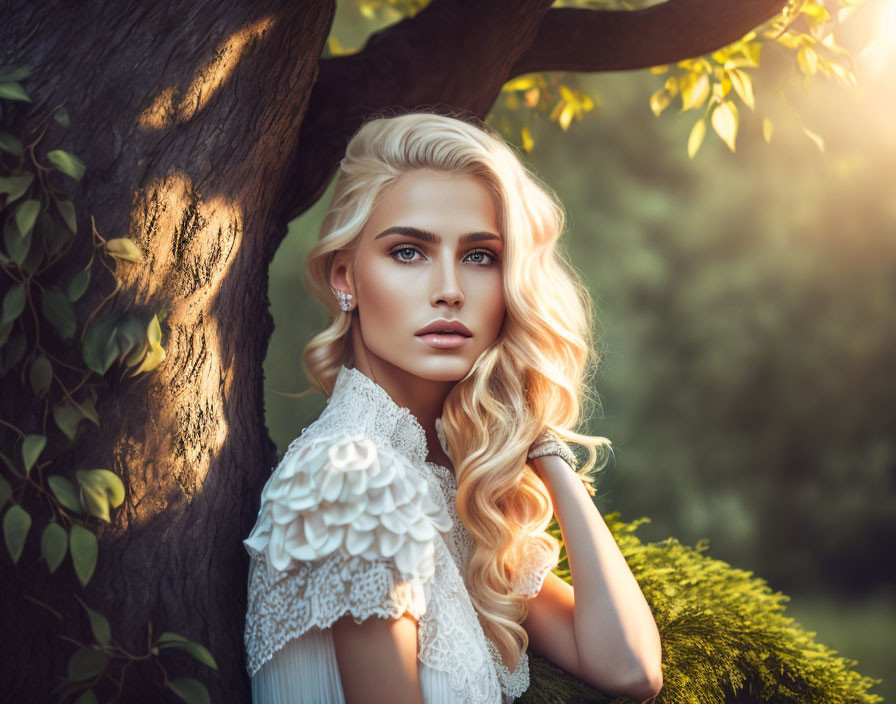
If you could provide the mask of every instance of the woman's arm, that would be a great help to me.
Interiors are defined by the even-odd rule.
[[[332,625],[335,652],[346,704],[393,704],[397,703],[423,704],[417,661],[417,621],[407,614],[399,618],[370,617],[358,625],[350,614],[346,614]]]
[[[625,695],[642,701],[655,697],[662,687],[660,638],[652,613],[618,546],[580,479],[566,462],[556,455],[547,455],[532,460],[535,471],[548,488],[561,529],[570,564],[572,586],[550,573],[538,595],[529,600],[529,614],[524,624],[534,650],[604,692]]]

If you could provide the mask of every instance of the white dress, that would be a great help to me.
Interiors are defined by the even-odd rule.
[[[244,544],[250,556],[245,642],[253,704],[339,704],[345,702],[330,626],[348,612],[359,622],[369,617],[398,617],[407,612],[418,620],[418,670],[425,704],[508,704],[529,687],[528,657],[524,651],[513,673],[503,663],[495,644],[485,635],[462,578],[474,541],[456,514],[456,483],[450,470],[425,460],[428,452],[424,430],[409,409],[398,406],[383,388],[357,369],[341,368],[325,410],[288,448],[263,489],[258,520]],[[531,555],[514,580],[514,592],[532,597],[538,593],[548,572],[558,564],[558,549]],[[441,444],[446,447],[440,424],[436,422]]]

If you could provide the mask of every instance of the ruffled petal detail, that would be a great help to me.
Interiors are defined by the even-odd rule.
[[[426,581],[433,575],[433,541],[438,531],[447,532],[454,526],[445,505],[439,505],[431,497],[426,479],[419,474],[404,456],[387,447],[379,447],[364,435],[344,435],[333,442],[307,446],[287,455],[269,479],[263,491],[258,521],[243,545],[255,560],[264,555],[269,570],[288,571],[303,561],[319,560],[337,551],[346,556],[355,556],[370,560],[392,558],[402,578]]]

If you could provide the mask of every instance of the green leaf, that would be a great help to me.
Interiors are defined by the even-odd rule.
[[[14,81],[10,81],[6,82],[0,83],[0,98],[29,102],[31,102],[30,98],[19,83]]]
[[[98,416],[96,410],[94,400],[90,396],[81,401],[76,401],[76,404],[83,416],[98,426],[100,425]]]
[[[12,336],[6,345],[3,354],[2,373],[5,373],[17,365],[20,360],[24,357],[27,347],[27,340],[24,334],[18,333]]]
[[[109,659],[103,651],[90,647],[78,649],[71,657],[68,664],[68,679],[74,681],[82,681],[91,679],[105,670]]]
[[[0,348],[5,344],[12,329],[13,324],[12,322],[0,325]]]
[[[62,563],[68,550],[68,534],[64,528],[54,521],[48,524],[43,531],[41,542],[41,552],[44,559],[47,562],[50,573],[54,573]]]
[[[70,118],[67,110],[65,106],[62,106],[54,115],[54,119],[62,126],[65,128],[69,128],[71,123],[70,122]]]
[[[36,230],[29,236],[30,244],[28,254],[19,267],[30,276],[34,275],[40,267],[44,260],[45,254],[45,249],[42,243],[41,237]],[[42,213],[38,221],[38,226],[42,218],[47,213]]]
[[[73,303],[80,299],[80,298],[86,290],[90,279],[90,269],[84,269],[75,274],[70,281],[66,290],[66,294],[71,302]]]
[[[23,150],[23,146],[20,140],[12,134],[4,130],[0,130],[0,148],[15,156],[20,156]]]
[[[98,552],[98,543],[94,533],[77,524],[72,524],[70,536],[70,548],[75,570],[82,587],[87,585],[95,569]]]
[[[127,314],[125,318],[116,326],[119,345],[119,355],[118,359],[122,361],[135,349],[140,348],[143,343],[147,344],[143,324],[138,317],[132,314]]]
[[[84,504],[89,514],[99,518],[107,523],[111,523],[109,511],[109,502],[103,486],[85,474],[85,470],[77,470],[76,475],[81,486],[81,493]]]
[[[699,73],[691,71],[683,75],[679,80],[679,85],[682,102],[682,106],[681,111],[698,108],[704,103],[709,96],[711,88],[708,76],[704,73]]]
[[[73,233],[77,233],[77,219],[75,209],[73,203],[70,201],[56,201],[57,209],[58,209],[66,224]]]
[[[726,144],[733,153],[735,150],[735,143],[738,125],[738,112],[736,106],[729,100],[725,100],[719,105],[714,110],[711,117],[711,122],[714,129],[719,136]]]
[[[69,401],[66,400],[53,408],[53,416],[58,426],[70,440],[73,440],[76,434],[78,425],[84,416],[79,409]]]
[[[62,172],[70,176],[76,180],[80,181],[86,168],[84,163],[76,156],[70,153],[60,149],[56,149],[47,153],[47,159],[54,163]]]
[[[3,526],[4,538],[7,549],[14,563],[16,563],[21,555],[27,534],[30,528],[31,522],[31,518],[29,514],[17,504],[13,504],[6,512],[3,519]]]
[[[11,213],[7,218],[4,224],[4,244],[8,255],[16,265],[21,265],[28,253],[31,242],[31,238],[30,234],[23,238],[19,233],[14,217]]]
[[[170,640],[158,644],[159,649],[172,648],[184,652],[203,664],[217,670],[217,665],[211,653],[203,646],[197,643],[185,639],[181,640]],[[158,640],[162,641],[162,637]]]
[[[33,174],[29,173],[18,174],[0,178],[0,193],[7,193],[7,205],[8,205],[23,195],[27,190],[33,180]]]
[[[114,324],[114,315],[104,315],[94,321],[86,331],[82,348],[82,356],[89,369],[101,375],[105,374],[118,355],[119,349],[116,331]]]
[[[97,704],[96,696],[92,688],[86,690],[75,700],[73,704]]]
[[[751,78],[746,72],[739,69],[732,69],[729,74],[732,85],[737,93],[743,101],[751,110],[755,108],[755,102]]]
[[[90,621],[93,634],[99,644],[106,645],[110,642],[111,634],[110,624],[105,616],[89,608],[81,602],[87,612]]]
[[[0,476],[0,508],[4,507],[10,499],[12,495],[12,488],[8,481],[4,477]]]
[[[3,301],[2,312],[2,318],[0,318],[0,325],[4,325],[17,319],[24,309],[27,297],[25,287],[20,284],[15,284],[9,290],[5,296]]]
[[[64,228],[57,228],[54,224],[53,218],[48,211],[43,211],[39,217],[36,226],[36,231],[40,233],[49,255],[52,258],[65,247],[68,242],[70,237]]]
[[[50,386],[53,375],[52,366],[48,359],[42,354],[39,354],[32,363],[30,371],[30,383],[35,395],[41,397],[46,393]]]
[[[0,69],[0,82],[19,81],[30,76],[31,72],[29,66],[22,66],[15,68],[6,68]]]
[[[204,684],[192,678],[178,678],[173,680],[168,680],[168,687],[184,701],[188,704],[210,704],[210,696]]]
[[[80,515],[85,514],[85,509],[81,500],[78,492],[72,483],[66,478],[59,475],[49,475],[47,482],[52,492],[61,505],[70,510]]]
[[[111,256],[128,261],[134,262],[138,262],[142,261],[142,254],[140,250],[134,242],[128,238],[114,238],[106,241],[106,250]]]
[[[29,199],[20,204],[15,213],[15,219],[19,234],[22,238],[31,232],[40,210],[40,200],[34,199]]]
[[[30,434],[25,436],[22,446],[22,455],[26,476],[27,476],[31,468],[39,457],[46,445],[46,436],[37,434]]]
[[[74,336],[77,326],[75,310],[70,300],[62,290],[55,286],[44,291],[41,302],[41,310],[44,316],[56,329],[62,339],[67,340]]]
[[[692,128],[688,139],[687,150],[689,158],[693,159],[702,144],[706,134],[706,121],[702,118],[696,122]]]

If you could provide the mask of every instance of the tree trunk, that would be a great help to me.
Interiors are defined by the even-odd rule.
[[[52,577],[38,561],[40,532],[48,518],[45,505],[29,511],[35,519],[17,568],[4,567],[3,649],[5,701],[48,701],[76,646],[59,638],[59,633],[88,644],[93,641],[87,617],[72,592],[110,619],[113,637],[132,653],[145,653],[150,620],[154,637],[171,630],[207,646],[219,664],[217,673],[181,656],[163,658],[169,678],[188,674],[206,682],[214,702],[248,701],[243,640],[248,557],[241,543],[257,517],[260,491],[276,457],[264,423],[262,364],[273,325],[267,307],[268,265],[287,225],[271,218],[299,132],[334,11],[333,1],[280,2],[209,3],[19,3],[4,12],[0,64],[32,67],[32,78],[24,82],[32,99],[30,120],[65,102],[73,124],[67,131],[54,123],[42,145],[66,149],[83,159],[88,167],[74,198],[78,214],[78,240],[64,263],[72,272],[89,257],[91,214],[102,237],[131,237],[143,251],[143,264],[117,263],[122,288],[106,308],[146,313],[166,309],[163,344],[168,356],[155,371],[117,383],[117,366],[106,374],[113,388],[97,400],[100,428],[84,424],[62,471],[102,467],[120,474],[127,498],[98,531],[100,550],[96,571],[85,589],[75,580],[69,558]],[[163,682],[159,668],[145,665],[127,671],[123,701],[158,701]],[[3,409],[15,409],[15,384],[3,380]],[[79,327],[98,300],[78,302]],[[64,620],[23,598],[25,593],[53,607]],[[105,700],[116,690],[108,683],[96,691]]]

